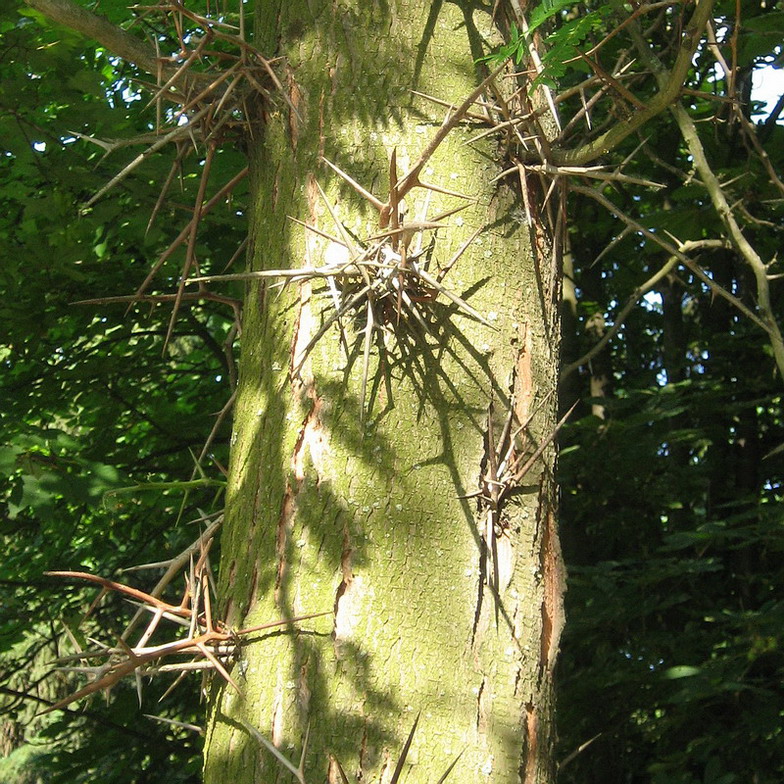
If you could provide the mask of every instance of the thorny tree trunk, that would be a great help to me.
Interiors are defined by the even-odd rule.
[[[307,782],[339,781],[335,756],[351,780],[388,781],[416,716],[422,713],[408,760],[407,782],[435,782],[459,752],[464,751],[449,780],[541,784],[554,779],[552,673],[562,621],[562,570],[554,513],[553,448],[549,446],[506,507],[498,545],[499,599],[494,598],[482,545],[485,523],[473,493],[487,469],[486,447],[490,402],[496,436],[513,408],[519,423],[533,415],[530,439],[538,444],[552,432],[555,420],[559,283],[543,230],[522,223],[520,193],[490,182],[502,165],[495,142],[463,143],[477,130],[460,125],[437,150],[421,179],[478,199],[437,233],[431,255],[443,265],[476,228],[486,227],[443,281],[492,322],[497,331],[461,314],[447,300],[419,305],[432,321],[430,335],[387,312],[384,359],[375,335],[365,416],[361,415],[362,323],[348,321],[348,360],[334,327],[315,347],[298,380],[289,370],[333,306],[318,284],[248,287],[220,590],[229,621],[237,626],[331,609],[335,613],[244,644],[234,670],[245,699],[215,681],[206,751],[206,784],[285,781],[291,776],[241,725],[251,723],[297,764],[307,726],[311,735],[304,767]],[[428,0],[259,1],[256,8],[258,48],[287,56],[290,69],[288,88],[302,120],[281,108],[270,110],[251,144],[255,201],[252,266],[257,269],[321,264],[336,247],[288,217],[339,233],[316,186],[322,186],[341,221],[360,240],[378,232],[378,212],[318,159],[322,154],[383,200],[388,197],[389,155],[396,149],[400,175],[413,163],[442,121],[445,109],[410,93],[413,89],[458,103],[478,84],[481,40],[494,40],[490,15]],[[428,217],[466,202],[416,187],[407,199],[407,221],[420,217],[428,197]]]

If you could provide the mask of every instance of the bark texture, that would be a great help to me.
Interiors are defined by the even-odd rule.
[[[495,330],[465,316],[445,298],[420,305],[430,320],[429,333],[388,312],[385,335],[375,338],[364,417],[361,394],[363,322],[347,319],[348,357],[334,328],[318,342],[298,377],[291,371],[333,304],[322,283],[248,285],[244,318],[240,381],[219,586],[229,621],[237,627],[326,609],[335,613],[245,642],[233,671],[245,696],[214,683],[205,764],[206,784],[287,781],[292,775],[242,727],[250,722],[297,765],[308,726],[305,780],[338,782],[337,757],[351,781],[389,781],[412,723],[421,715],[407,764],[406,782],[434,782],[463,751],[449,780],[537,784],[553,781],[551,677],[562,621],[562,570],[555,519],[554,450],[549,447],[503,510],[503,532],[498,541],[498,598],[488,586],[484,514],[473,494],[488,469],[488,413],[499,435],[511,408],[538,444],[553,430],[556,404],[559,281],[544,232],[519,220],[523,205],[516,191],[490,181],[504,163],[494,141],[464,144],[477,129],[460,126],[446,138],[424,171],[421,179],[477,199],[433,236],[432,261],[445,263],[475,229],[484,229],[443,281],[494,324]],[[411,94],[414,89],[458,104],[484,76],[474,62],[494,33],[489,12],[427,0],[259,1],[256,10],[257,47],[287,57],[290,98],[301,116],[270,106],[253,142],[254,231],[251,264],[256,269],[319,265],[336,246],[290,219],[297,218],[335,236],[338,231],[317,186],[321,185],[345,228],[361,240],[379,232],[378,211],[319,160],[322,154],[383,200],[387,200],[390,156],[396,149],[399,175],[405,173],[440,125],[446,110]],[[465,202],[416,187],[407,199],[407,220],[448,210]]]

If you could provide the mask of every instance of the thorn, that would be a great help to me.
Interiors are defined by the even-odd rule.
[[[388,205],[382,202],[334,164],[322,156],[321,160],[325,163],[361,195],[365,199],[371,203],[374,207],[380,211],[388,209]]]

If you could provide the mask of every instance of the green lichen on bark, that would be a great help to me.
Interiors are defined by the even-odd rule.
[[[348,360],[334,328],[315,346],[298,379],[290,373],[295,357],[332,307],[316,282],[279,288],[250,284],[246,298],[241,365],[221,570],[221,597],[230,622],[237,627],[334,608],[336,617],[309,621],[243,644],[240,654],[244,699],[215,683],[205,766],[206,782],[277,781],[280,765],[248,736],[238,720],[246,719],[296,761],[307,724],[311,723],[307,781],[337,780],[328,755],[336,756],[350,775],[387,780],[416,714],[422,715],[411,753],[409,782],[434,781],[463,748],[456,780],[547,781],[547,772],[527,775],[526,737],[547,685],[542,669],[542,536],[551,499],[532,479],[533,492],[510,505],[498,623],[495,600],[483,582],[477,502],[459,497],[477,489],[484,456],[488,403],[510,406],[510,385],[516,377],[518,416],[531,409],[555,383],[555,350],[549,305],[534,267],[526,229],[509,216],[518,205],[513,191],[489,183],[500,168],[493,142],[465,146],[469,129],[456,128],[433,157],[425,179],[478,199],[436,236],[434,253],[443,264],[479,226],[485,229],[444,281],[496,325],[495,331],[461,314],[447,302],[421,303],[433,313],[433,335],[423,335],[389,319],[386,351],[374,350],[366,415],[362,411],[360,324],[350,324]],[[290,215],[334,234],[336,230],[314,183],[319,181],[346,226],[362,239],[378,231],[378,213],[318,160],[323,154],[385,200],[389,154],[396,148],[400,173],[413,163],[442,120],[442,110],[410,95],[411,88],[459,102],[478,83],[472,47],[492,31],[487,13],[464,16],[455,5],[425,2],[311,2],[258,2],[257,43],[280,43],[300,121],[281,108],[270,110],[266,126],[253,143],[254,269],[319,264],[328,242],[290,220]],[[433,194],[428,215],[459,205],[458,199]],[[551,407],[543,406],[534,427],[541,439],[552,424]],[[417,215],[427,192],[416,188],[409,198],[409,215]]]

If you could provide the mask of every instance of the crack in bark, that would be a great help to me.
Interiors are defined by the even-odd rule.
[[[254,606],[257,599],[256,593],[258,585],[258,562],[256,561],[253,566],[250,585],[248,593],[249,599],[249,606]]]
[[[272,726],[271,739],[273,744],[279,747],[282,742],[283,736],[283,691],[282,684],[279,682],[276,687],[275,694],[275,698],[273,708]]]
[[[339,626],[343,625],[340,617],[339,617],[341,601],[346,593],[350,588],[353,582],[352,561],[353,548],[351,546],[350,534],[347,521],[343,527],[342,535],[341,568],[342,579],[337,588],[334,603],[334,622],[332,638],[336,641],[340,635]],[[349,621],[346,625],[350,625]]]
[[[521,345],[518,351],[514,369],[512,397],[514,405],[515,415],[518,422],[522,423],[527,421],[530,413],[534,387],[532,366],[533,348],[533,340],[531,332],[526,323],[520,325],[521,339]]]
[[[275,588],[275,597],[277,602],[286,567],[286,549],[287,535],[296,511],[296,498],[305,483],[305,451],[310,453],[312,462],[317,466],[324,447],[322,438],[320,417],[322,401],[317,393],[314,377],[301,367],[299,375],[295,372],[300,363],[299,358],[308,340],[312,325],[312,316],[310,308],[311,288],[309,281],[302,281],[299,291],[299,306],[294,326],[289,355],[289,373],[293,395],[310,399],[310,408],[303,418],[292,454],[291,465],[294,482],[287,480],[277,526],[276,553],[278,561]],[[308,184],[307,195],[310,211],[314,214],[316,194],[315,181],[311,179]]]
[[[276,553],[278,561],[275,590],[277,600],[280,586],[286,570],[286,544],[297,506],[296,500],[305,482],[305,454],[309,451],[313,464],[318,465],[323,448],[320,417],[322,400],[316,393],[314,384],[310,381],[306,386],[307,397],[311,399],[311,407],[303,419],[292,455],[291,461],[294,483],[287,481],[277,525]]]
[[[223,617],[230,627],[233,623],[232,614],[234,602],[231,594],[226,601]],[[227,574],[227,585],[233,590],[237,566],[236,559],[232,559],[228,567]]]
[[[296,693],[301,715],[301,720],[304,727],[308,725],[310,714],[310,705],[311,691],[308,684],[309,666],[309,659],[306,657],[300,668]]]
[[[480,734],[486,734],[486,719],[482,704],[483,695],[486,683],[486,678],[483,677],[477,692],[476,728]]]
[[[276,552],[277,564],[275,585],[274,590],[276,603],[278,603],[281,583],[285,574],[286,564],[285,552],[287,535],[287,528],[289,527],[294,511],[294,491],[290,483],[287,481],[281,506],[281,510],[279,516],[276,528]]]

